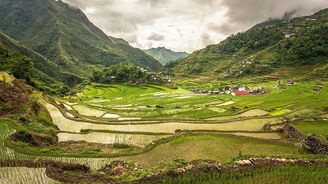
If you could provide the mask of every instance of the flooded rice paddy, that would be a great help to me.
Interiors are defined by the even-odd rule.
[[[59,142],[69,141],[73,140],[74,141],[84,141],[96,143],[107,144],[128,144],[135,145],[140,147],[144,147],[152,143],[156,140],[158,140],[167,137],[171,135],[153,135],[131,134],[109,133],[95,132],[90,132],[92,133],[84,134],[60,133],[58,134]]]
[[[34,184],[55,184],[59,183],[47,177],[45,173],[45,168],[37,168],[17,167],[3,167],[5,168],[0,168],[0,183],[3,184],[25,184],[29,183]]]
[[[160,124],[124,124],[120,125],[102,124],[96,124],[84,122],[75,121],[66,119],[56,107],[50,104],[46,104],[46,108],[47,108],[54,122],[58,127],[61,131],[78,133],[82,130],[90,129],[93,130],[106,130],[110,131],[131,132],[141,132],[164,133],[175,133],[176,130],[217,130],[226,131],[230,130],[249,131],[256,131],[261,130],[264,124],[275,121],[277,119],[265,119],[267,118],[259,119],[253,119],[236,121],[227,123],[209,124],[187,123],[172,122],[168,122]]]

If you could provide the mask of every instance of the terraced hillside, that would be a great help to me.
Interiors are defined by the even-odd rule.
[[[150,173],[162,163],[170,162],[171,159],[177,157],[187,161],[198,159],[210,159],[226,163],[240,157],[261,156],[322,159],[327,157],[309,153],[297,146],[283,134],[279,130],[279,123],[289,118],[299,117],[306,119],[326,113],[324,96],[328,94],[326,83],[320,83],[324,88],[320,91],[313,91],[312,87],[317,84],[312,82],[302,82],[284,89],[271,89],[268,94],[242,97],[236,97],[229,95],[200,95],[181,88],[172,89],[161,86],[137,86],[125,84],[114,84],[110,85],[92,84],[76,95],[64,97],[54,97],[37,93],[32,96],[49,111],[48,119],[46,114],[42,114],[42,125],[40,117],[29,123],[26,129],[21,127],[20,119],[16,119],[13,115],[1,118],[1,155],[2,159],[33,159],[37,158],[63,161],[71,163],[86,163],[94,169],[100,168],[112,160],[120,160],[131,161],[142,165]],[[38,136],[54,136],[58,138],[55,143],[40,145],[35,145],[22,140],[9,135],[15,132],[21,134],[22,130],[38,139]],[[262,129],[268,124],[273,126],[278,125],[276,129],[266,130]],[[47,121],[47,130],[39,129],[38,126],[45,126]],[[270,86],[275,83],[263,83],[257,85]],[[45,180],[40,173],[39,180]],[[298,94],[297,98],[291,98],[294,94]]]
[[[283,115],[295,113],[299,111],[303,113],[318,110],[325,111],[327,90],[327,83],[318,81],[316,82],[300,82],[294,85],[279,89],[273,88],[278,84],[275,82],[269,82],[254,84],[245,84],[245,86],[264,87],[269,93],[261,95],[251,95],[246,97],[242,97],[227,95],[219,95],[197,94],[181,88],[175,89],[171,89],[160,86],[152,86],[114,85],[93,84],[88,86],[81,92],[72,97],[64,98],[58,100],[63,100],[68,111],[73,115],[80,115],[99,120],[103,119],[113,121],[126,120],[145,120],[152,119],[163,120],[167,119],[184,120],[214,120],[218,121],[244,119],[255,117],[279,117]],[[316,85],[320,85],[324,88],[319,91],[312,90]]]
[[[218,44],[208,46],[201,50],[194,52],[193,54],[179,62],[171,63],[166,66],[167,70],[180,76],[192,76],[196,77],[203,76],[208,76],[212,78],[221,78],[228,79],[237,77],[252,76],[260,76],[273,73],[279,73],[283,67],[289,67],[296,71],[298,67],[304,66],[303,70],[307,77],[327,77],[327,67],[327,30],[328,10],[324,9],[311,16],[301,17],[294,18],[290,20],[269,20],[260,24],[256,25],[247,31],[232,35],[225,40]],[[293,75],[296,73],[290,72],[288,73]]]

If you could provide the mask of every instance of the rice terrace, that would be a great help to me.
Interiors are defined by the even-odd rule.
[[[246,7],[241,0],[205,1],[183,0],[179,2],[170,0],[156,1],[89,2],[68,0],[0,0],[0,184],[115,183],[171,183],[207,183],[248,183],[298,183],[328,183],[328,4],[324,1],[313,2],[308,1],[284,3],[284,9],[276,2],[269,3],[253,0]],[[265,10],[250,14],[259,3]],[[213,23],[220,18],[221,24]]]

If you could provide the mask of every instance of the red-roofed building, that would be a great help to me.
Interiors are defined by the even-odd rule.
[[[238,91],[234,91],[232,94],[232,95],[237,96],[248,96],[249,94],[249,92],[245,90],[240,91],[236,90]]]

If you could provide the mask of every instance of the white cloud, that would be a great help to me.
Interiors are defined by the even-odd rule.
[[[285,12],[297,11],[299,15],[308,14],[312,13],[317,10],[328,6],[328,0],[225,0],[94,0],[90,1],[82,0],[65,0],[65,1],[82,9],[93,23],[99,27],[110,36],[119,37],[127,40],[134,46],[146,49],[153,47],[163,46],[178,51],[186,51],[190,52],[204,47],[209,44],[217,43],[229,35],[236,32],[242,31],[257,23],[272,17],[278,18],[283,16]]]

